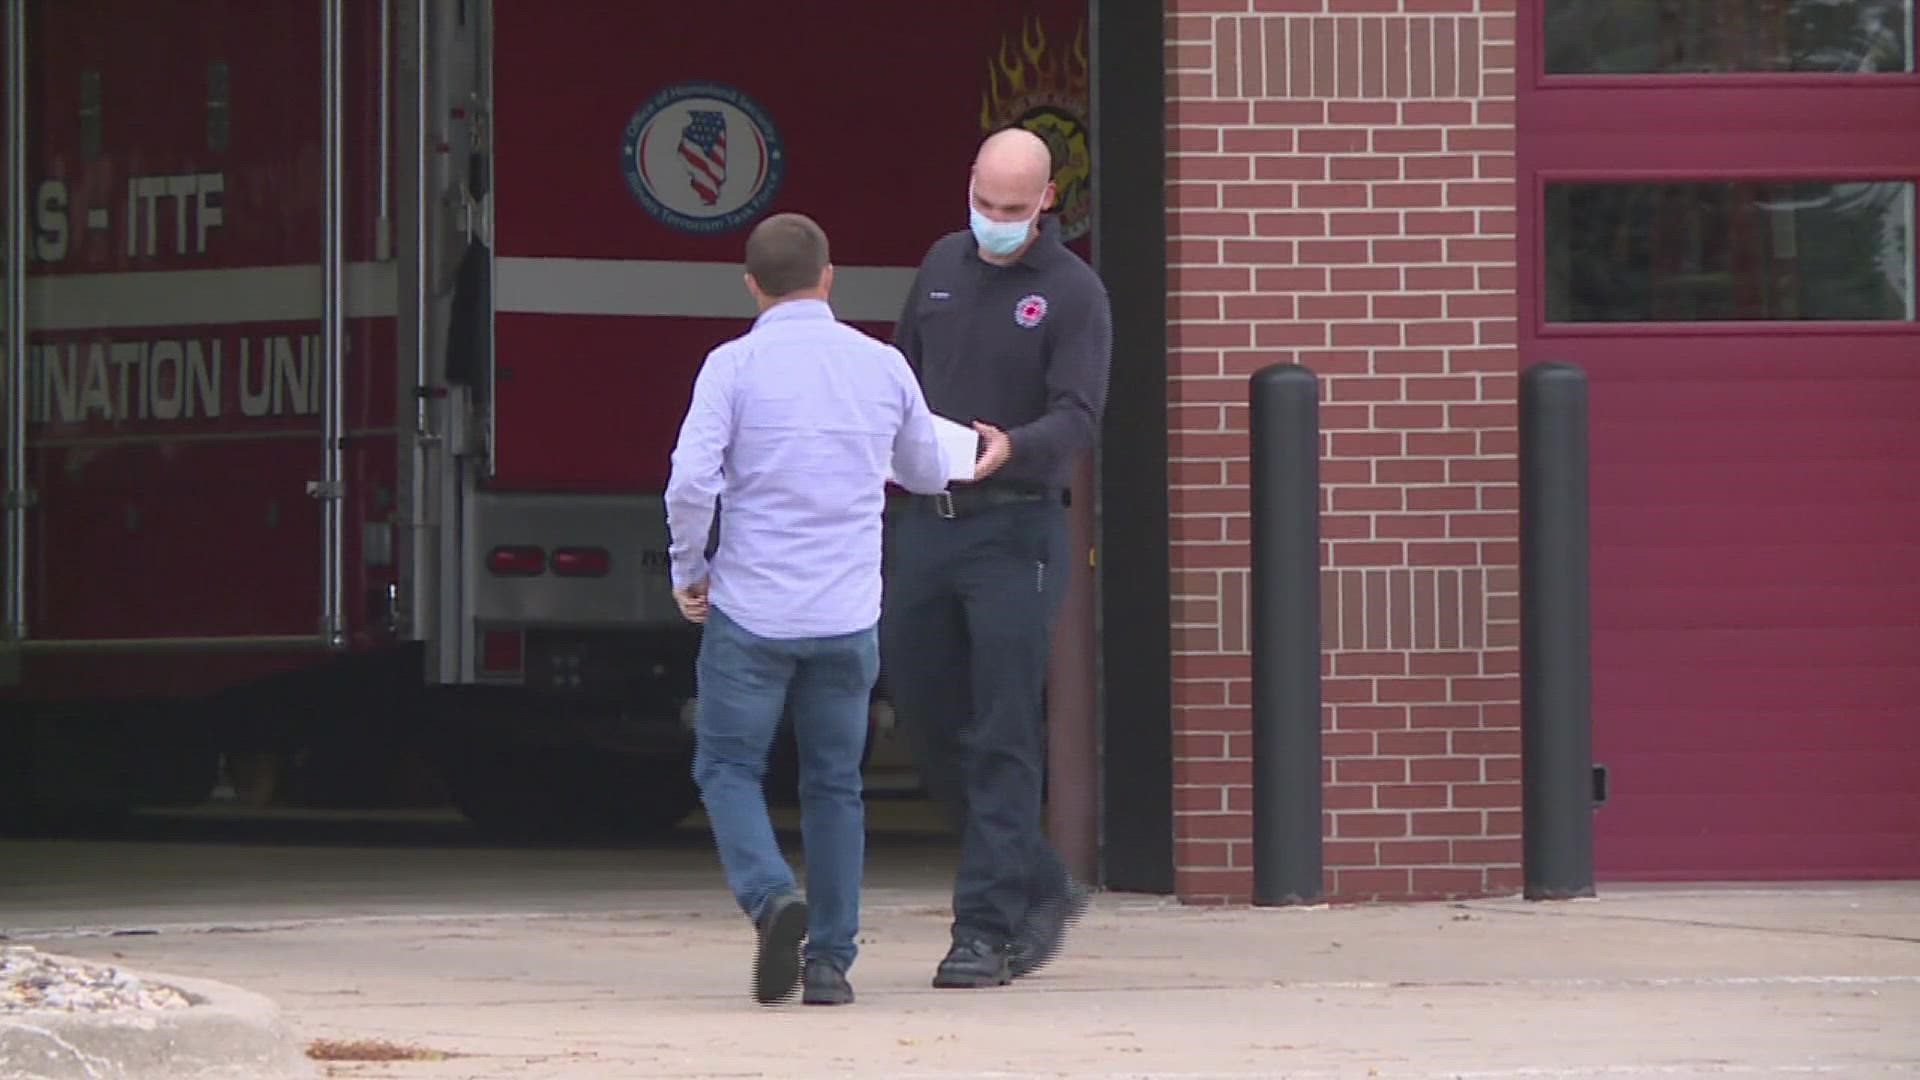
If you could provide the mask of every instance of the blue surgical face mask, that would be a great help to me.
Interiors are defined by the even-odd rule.
[[[1027,219],[1019,221],[997,221],[989,218],[979,210],[974,201],[973,189],[970,184],[968,197],[971,230],[981,249],[994,256],[1007,256],[1018,250],[1026,242],[1039,215],[1038,209]]]

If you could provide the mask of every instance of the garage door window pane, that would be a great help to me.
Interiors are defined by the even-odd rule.
[[[1914,0],[1545,0],[1546,71],[1551,74],[1650,74],[1772,72],[1893,73],[1914,71]]]
[[[1618,322],[1740,320],[1914,320],[1915,185],[1911,182],[1580,183],[1548,184],[1545,232],[1547,264],[1547,316],[1553,322]]]

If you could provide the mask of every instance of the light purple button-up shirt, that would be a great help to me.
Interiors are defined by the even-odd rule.
[[[873,627],[880,614],[882,518],[889,465],[901,486],[927,495],[947,488],[945,464],[923,392],[900,351],[836,320],[824,301],[795,299],[764,311],[748,333],[713,350],[699,373],[676,447],[666,496],[672,579],[676,589],[710,578],[710,603],[756,636],[774,639],[838,636]],[[705,554],[718,498],[720,502],[720,543],[709,565]]]

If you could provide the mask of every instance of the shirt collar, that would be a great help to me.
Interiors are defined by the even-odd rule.
[[[1055,256],[1063,247],[1061,226],[1057,215],[1047,214],[1042,217],[1037,236],[1034,242],[1023,255],[1021,261],[1029,266],[1041,267],[1052,261]]]
[[[816,299],[797,299],[779,302],[760,314],[753,323],[755,327],[775,322],[795,320],[807,320],[834,319],[834,314],[828,302]]]

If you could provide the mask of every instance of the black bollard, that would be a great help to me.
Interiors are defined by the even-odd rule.
[[[1293,905],[1317,902],[1323,894],[1319,489],[1318,385],[1313,371],[1297,364],[1278,364],[1259,371],[1251,379],[1251,641],[1253,680],[1253,900],[1258,905]]]
[[[1592,697],[1589,537],[1588,393],[1585,373],[1569,363],[1538,363],[1520,378],[1521,638],[1524,896],[1533,901],[1594,896]]]

